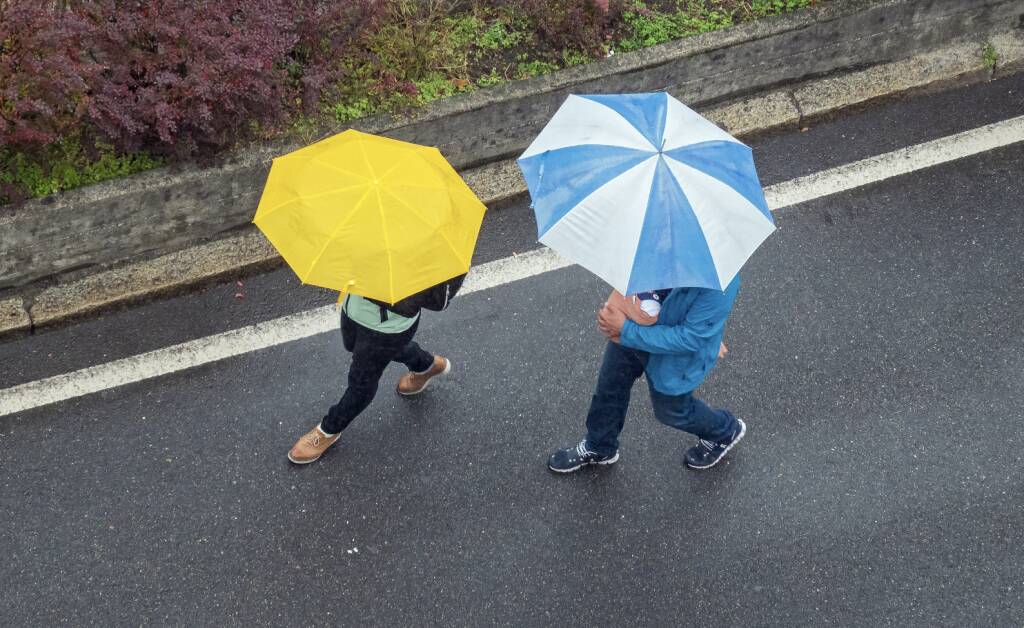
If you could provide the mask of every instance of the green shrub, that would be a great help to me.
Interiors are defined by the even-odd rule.
[[[626,36],[618,41],[617,48],[627,52],[648,47],[684,37],[725,28],[733,25],[732,15],[728,12],[710,9],[703,0],[694,0],[677,3],[677,10],[668,14],[650,10],[644,2],[637,0],[623,14],[623,20],[626,27]]]
[[[328,120],[343,124],[377,113],[406,111],[435,100],[516,79],[534,77],[601,58],[611,50],[629,51],[816,4],[818,0],[423,0],[229,0],[206,12],[185,1],[142,3],[125,0],[82,0],[44,4],[33,0],[0,0],[0,203],[49,194],[151,168],[161,163],[154,154],[177,158],[191,151],[225,149],[249,138],[266,139],[285,132],[312,142]],[[109,144],[86,150],[87,138],[101,138]],[[995,50],[983,51],[986,64],[995,64]],[[219,63],[226,55],[238,63]],[[110,21],[108,15],[133,17]],[[103,59],[120,60],[103,67]],[[151,4],[160,11],[144,11]]]
[[[990,43],[986,43],[982,50],[982,56],[984,65],[991,70],[995,68],[999,59],[999,55],[994,46]]]
[[[559,68],[556,64],[536,59],[530,60],[526,55],[521,55],[517,64],[517,78],[523,79],[547,74]]]
[[[750,10],[754,17],[765,17],[793,11],[811,6],[815,4],[815,0],[751,0],[751,6]]]
[[[18,200],[15,196],[17,189],[34,197],[45,196],[82,186],[141,172],[162,165],[162,161],[143,153],[128,155],[116,153],[110,145],[100,144],[95,153],[91,155],[84,151],[77,140],[61,140],[50,145],[34,158],[22,153],[16,153],[6,150],[0,150],[0,183],[5,188],[13,191],[0,201],[8,202]]]
[[[521,20],[517,20],[511,24],[505,22],[499,19],[492,22],[473,43],[478,47],[485,50],[512,49],[529,38],[529,33],[525,30],[526,24]]]
[[[506,80],[503,76],[499,75],[496,69],[492,68],[490,72],[477,78],[476,82],[479,87],[487,87],[506,82]]]

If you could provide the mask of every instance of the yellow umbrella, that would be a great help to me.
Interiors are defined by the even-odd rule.
[[[437,149],[350,130],[275,159],[253,220],[303,282],[392,303],[468,271],[482,219],[486,208]]]

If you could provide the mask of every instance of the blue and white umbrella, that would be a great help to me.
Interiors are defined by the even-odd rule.
[[[666,93],[612,95],[570,95],[518,161],[527,182],[537,220],[539,241],[596,274],[625,295],[649,290],[689,286],[724,289],[753,252],[776,229],[760,185],[749,148]]]

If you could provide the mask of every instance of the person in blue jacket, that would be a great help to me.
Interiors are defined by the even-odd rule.
[[[611,465],[619,459],[618,437],[623,427],[633,383],[646,372],[655,416],[662,424],[697,435],[699,442],[685,452],[684,463],[692,469],[707,469],[721,461],[727,452],[741,440],[746,430],[746,425],[727,410],[713,409],[692,394],[725,351],[722,339],[725,325],[739,289],[739,275],[723,290],[696,288],[678,288],[660,293],[661,308],[656,319],[643,313],[631,313],[628,301],[615,293],[598,315],[598,327],[609,339],[586,421],[587,434],[580,444],[553,452],[548,463],[551,470],[564,473],[575,471],[586,465]]]

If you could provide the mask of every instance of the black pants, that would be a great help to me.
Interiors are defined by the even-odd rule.
[[[411,372],[424,372],[433,365],[434,356],[420,348],[413,340],[418,327],[418,320],[406,331],[394,334],[382,333],[363,326],[351,320],[342,312],[341,319],[341,330],[345,349],[353,354],[348,376],[348,385],[339,402],[331,407],[321,423],[321,429],[325,432],[331,434],[340,432],[371,403],[376,393],[379,381],[386,367],[391,361],[403,363]]]

